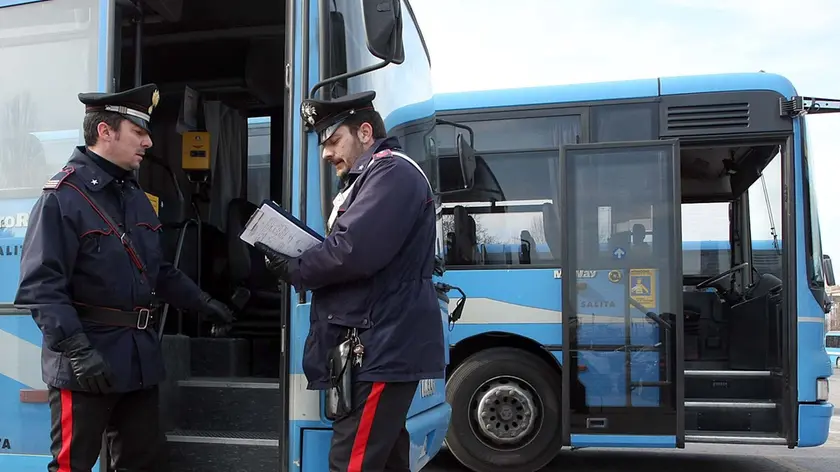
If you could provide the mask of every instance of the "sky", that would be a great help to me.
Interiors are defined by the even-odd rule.
[[[432,57],[433,83],[436,93],[633,79],[666,76],[736,72],[756,72],[761,70],[786,76],[802,95],[840,99],[840,63],[837,59],[840,46],[840,0],[826,0],[574,0],[410,0]],[[840,130],[840,113],[809,117],[808,122],[824,252],[840,260],[840,155],[831,145]],[[768,193],[778,195],[778,189],[771,189],[778,173],[767,170]],[[773,202],[775,221],[779,225],[777,202]]]

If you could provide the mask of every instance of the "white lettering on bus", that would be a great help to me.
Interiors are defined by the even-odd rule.
[[[576,272],[577,278],[596,278],[598,274],[598,270],[577,270]],[[562,269],[554,270],[554,279],[558,279],[562,278]]]
[[[434,379],[424,379],[420,381],[421,393],[421,397],[427,397],[432,395],[436,392],[436,387]]]
[[[28,226],[28,221],[29,213],[18,213],[15,215],[9,215],[0,217],[0,228],[23,228]]]

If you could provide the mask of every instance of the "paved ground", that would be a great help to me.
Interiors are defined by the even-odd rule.
[[[689,445],[683,450],[653,450],[598,449],[571,451],[564,451],[546,468],[545,472],[723,472],[840,472],[840,408],[836,408],[832,422],[828,441],[823,447],[791,450],[783,447],[751,446]],[[447,452],[443,452],[422,472],[467,472]],[[840,406],[840,371],[835,370],[835,374],[831,379],[830,392],[832,404]]]

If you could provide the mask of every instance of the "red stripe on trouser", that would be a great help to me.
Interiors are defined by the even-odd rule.
[[[71,472],[71,458],[70,453],[72,440],[73,422],[73,409],[72,392],[69,390],[61,390],[61,420],[61,438],[62,436],[61,448],[57,460],[59,467],[57,472]]]
[[[354,441],[348,468],[348,472],[361,472],[366,450],[378,404],[385,386],[384,383],[378,382],[373,384],[371,391],[367,398]]]

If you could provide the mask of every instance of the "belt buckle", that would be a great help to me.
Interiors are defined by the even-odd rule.
[[[140,330],[145,330],[149,325],[150,320],[151,316],[150,309],[148,308],[140,308],[136,327]]]

